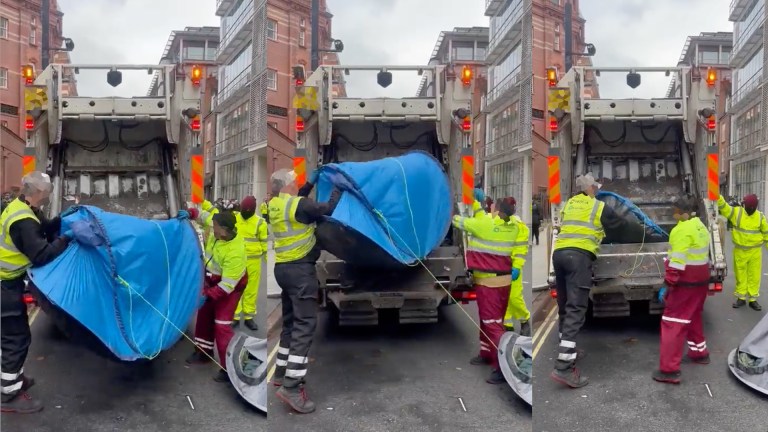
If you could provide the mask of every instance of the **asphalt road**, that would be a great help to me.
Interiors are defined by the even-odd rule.
[[[534,402],[536,413],[533,430],[543,432],[567,432],[604,430],[651,431],[669,430],[688,431],[734,431],[741,430],[764,431],[768,424],[768,398],[746,387],[732,375],[727,365],[727,355],[747,334],[765,313],[746,308],[732,309],[734,280],[731,273],[724,285],[724,292],[709,298],[705,306],[705,333],[712,360],[710,365],[682,365],[682,382],[679,386],[657,383],[651,379],[651,373],[658,367],[659,317],[646,317],[628,319],[595,320],[587,324],[577,340],[578,346],[586,350],[586,357],[577,365],[590,380],[589,386],[572,390],[561,386],[548,378],[554,363],[558,341],[557,324],[545,335],[549,320],[537,326],[543,341],[534,361]],[[762,280],[762,292],[768,290],[768,274]],[[712,397],[708,393],[705,383],[710,386]],[[554,320],[556,312],[548,317]],[[763,272],[768,272],[764,263]]]
[[[41,310],[32,320],[33,343],[25,367],[25,372],[36,379],[36,383],[29,393],[45,402],[45,409],[40,413],[28,415],[4,414],[0,420],[2,432],[170,432],[194,430],[198,432],[217,432],[226,430],[257,431],[268,431],[267,417],[242,399],[230,384],[212,381],[217,369],[214,365],[188,366],[183,362],[193,349],[192,343],[184,338],[173,348],[161,354],[153,363],[151,370],[132,381],[127,379],[127,367],[104,359],[59,337],[48,317]],[[258,331],[251,334],[262,339],[266,336],[266,289],[261,289],[259,295]],[[190,406],[187,395],[191,398],[194,409]]]
[[[343,432],[414,431],[487,431],[491,430],[524,431],[531,429],[532,409],[505,384],[491,385],[484,382],[491,370],[486,366],[471,366],[468,361],[479,351],[478,330],[461,309],[466,310],[473,319],[477,320],[476,306],[472,304],[443,307],[439,323],[404,326],[382,324],[374,328],[340,328],[332,325],[330,313],[321,314],[310,359],[310,367],[307,380],[307,394],[317,403],[317,412],[306,415],[296,414],[274,396],[275,387],[270,386],[269,415],[270,430],[284,431]],[[279,326],[268,335],[273,348],[279,337]],[[526,280],[526,296],[530,297],[530,274]],[[459,396],[466,407],[466,413],[462,408]]]

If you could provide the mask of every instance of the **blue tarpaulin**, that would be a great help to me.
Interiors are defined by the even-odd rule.
[[[75,239],[64,253],[51,263],[29,271],[31,281],[48,301],[89,330],[120,360],[129,361],[154,357],[160,352],[173,346],[182,336],[177,329],[185,329],[200,303],[204,272],[198,235],[187,219],[181,218],[158,221],[111,213],[89,206],[75,206],[63,214],[61,232],[73,235]]]
[[[401,156],[366,162],[347,162],[322,166],[317,185],[317,199],[322,202],[329,199],[333,185],[344,191],[338,205],[328,219],[330,223],[339,224],[346,229],[340,236],[362,236],[362,240],[334,238],[331,242],[325,241],[324,245],[330,252],[349,263],[367,266],[386,265],[370,254],[370,246],[381,249],[398,263],[409,265],[423,259],[443,241],[449,229],[452,213],[452,202],[449,180],[441,165],[427,153],[415,151]]]
[[[660,227],[629,199],[615,193],[606,191],[597,191],[596,198],[603,201],[607,201],[607,198],[612,198],[622,205],[626,207],[630,213],[634,214],[640,222],[642,224],[653,232],[660,235],[667,237],[670,235]]]

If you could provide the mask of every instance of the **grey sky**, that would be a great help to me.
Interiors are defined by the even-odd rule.
[[[732,31],[733,25],[728,19],[730,1],[724,0],[624,0],[618,1],[596,0],[580,0],[581,13],[586,20],[586,41],[595,45],[598,52],[593,61],[596,66],[676,66],[687,37],[703,32]],[[601,97],[664,97],[670,80],[662,74],[643,75],[641,86],[634,90],[625,85],[624,74],[602,74],[599,82]]]
[[[440,31],[451,30],[456,27],[489,26],[489,18],[484,15],[485,0],[328,0],[329,9],[333,15],[333,37],[344,42],[345,48],[341,56],[342,64],[355,65],[381,64],[404,65],[427,65]],[[414,96],[419,85],[419,77],[414,73],[393,73],[393,83],[386,89],[379,87],[375,80],[375,73],[360,72],[346,77],[348,96],[353,97],[387,96],[392,97]]]
[[[64,36],[73,39],[75,46],[72,56],[73,63],[90,64],[157,64],[162,54],[171,31],[180,30],[188,26],[219,26],[219,18],[215,14],[215,0],[59,0],[60,7],[64,14]],[[78,76],[78,90],[81,95],[104,96],[120,96],[145,95],[152,78],[144,72],[123,73],[123,83],[115,89],[106,83],[106,72],[81,72]]]

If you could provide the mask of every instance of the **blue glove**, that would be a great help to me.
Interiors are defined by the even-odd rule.
[[[518,280],[521,274],[521,273],[520,269],[514,268],[512,270],[512,280],[514,281]]]
[[[658,300],[660,303],[664,303],[664,297],[666,293],[667,289],[667,287],[666,286],[662,286],[658,293]]]
[[[339,189],[342,190],[350,190],[350,191],[355,189],[353,185],[350,182],[345,175],[340,172],[335,172],[330,175],[331,182]]]
[[[308,179],[308,183],[315,185],[317,181],[319,176],[319,168],[317,169],[315,169],[310,175]]]
[[[189,213],[185,210],[180,210],[178,213],[177,218],[182,219],[190,219],[190,217]]]
[[[474,194],[475,200],[482,203],[485,199],[485,195],[483,190],[479,188],[475,188],[474,190]]]

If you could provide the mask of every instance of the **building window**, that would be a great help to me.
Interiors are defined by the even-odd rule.
[[[10,105],[4,104],[0,104],[0,113],[14,116],[18,116],[19,112],[19,111],[18,107]]]
[[[551,0],[552,4],[557,5],[555,6],[560,6],[560,0]]]
[[[267,74],[267,88],[270,90],[276,91],[277,89],[277,71],[272,69],[268,69]]]
[[[29,40],[29,44],[33,46],[37,45],[36,44],[36,28],[32,27],[30,29]]]
[[[4,68],[0,68],[0,88],[7,88],[8,86],[8,69]]]
[[[8,30],[9,22],[8,18],[0,17],[0,38],[8,38]]]
[[[555,23],[554,30],[553,49],[558,52],[561,50],[560,41],[560,25]]]
[[[300,27],[304,28],[306,26],[306,22],[305,18],[301,17],[303,18],[300,18]]]
[[[305,32],[304,30],[300,30],[299,34],[298,43],[300,47],[305,47]]]
[[[719,51],[717,47],[699,47],[699,64],[718,64],[719,60]]]
[[[278,25],[277,21],[268,18],[267,23],[267,38],[271,40],[277,40],[278,29]]]

